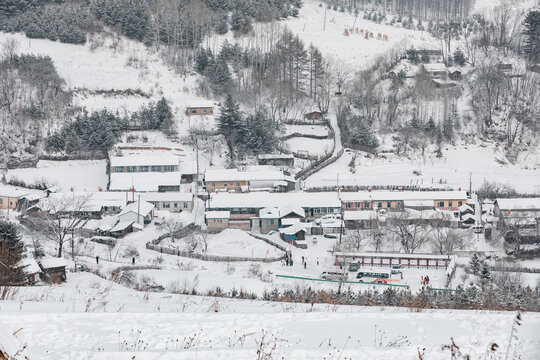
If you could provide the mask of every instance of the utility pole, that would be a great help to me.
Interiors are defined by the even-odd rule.
[[[137,217],[137,221],[140,225],[139,220],[140,222],[140,195],[138,195],[138,204]]]
[[[323,33],[325,30],[326,20],[326,16],[327,8],[325,7],[324,17],[323,28]]]
[[[472,172],[470,172],[469,181],[469,196],[472,196]]]

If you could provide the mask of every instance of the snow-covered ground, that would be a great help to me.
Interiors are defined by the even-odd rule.
[[[339,160],[311,176],[306,181],[306,187],[329,186],[335,186],[336,176],[339,172],[339,180],[342,185],[415,185],[426,187],[447,187],[469,189],[469,177],[471,176],[473,190],[479,188],[485,180],[490,182],[507,183],[514,187],[519,191],[530,193],[536,193],[540,191],[540,167],[533,162],[527,167],[508,164],[503,165],[496,160],[504,158],[503,152],[492,146],[482,146],[470,145],[465,148],[449,148],[443,151],[443,158],[437,158],[433,153],[428,157],[415,156],[410,159],[389,154],[382,154],[377,157],[363,153],[357,154],[355,173],[351,172],[349,165],[355,152],[345,152]],[[417,171],[422,175],[415,175],[412,171]]]
[[[290,150],[294,152],[300,152],[304,151],[312,155],[323,155],[328,152],[332,152],[333,139],[316,139],[301,137],[297,137],[286,140],[284,143],[286,147]]]
[[[22,288],[12,300],[0,302],[0,324],[9,334],[18,330],[17,338],[20,343],[27,345],[26,354],[31,359],[121,359],[232,359],[236,360],[257,359],[257,348],[272,353],[271,358],[302,359],[416,359],[419,351],[427,359],[450,359],[450,351],[441,347],[450,344],[452,337],[462,353],[470,355],[472,359],[492,358],[504,358],[515,314],[502,312],[431,310],[414,312],[404,309],[280,303],[179,295],[167,293],[147,293],[130,290],[87,273],[68,275],[69,282],[59,286]],[[540,324],[540,314],[526,313],[509,350],[509,357],[535,360],[540,352],[540,340],[536,334]],[[500,345],[494,354],[488,351],[493,342]]]
[[[285,135],[293,134],[297,133],[298,134],[312,135],[319,136],[328,136],[329,134],[328,128],[326,126],[318,125],[285,125]]]
[[[92,160],[86,161],[82,160],[64,161],[56,161],[40,160],[35,168],[25,168],[8,170],[6,178],[9,179],[16,178],[25,181],[25,183],[30,184],[44,180],[50,186],[59,186],[63,191],[68,191],[72,188],[77,190],[96,191],[100,188],[104,190],[107,188],[108,177],[106,173],[106,160]]]

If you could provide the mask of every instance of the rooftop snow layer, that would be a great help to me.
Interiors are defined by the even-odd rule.
[[[122,166],[150,166],[154,165],[158,166],[171,165],[179,165],[179,159],[177,156],[164,154],[162,155],[151,155],[129,156],[114,156],[110,158],[111,167]]]
[[[158,192],[160,186],[180,186],[181,174],[180,172],[143,172],[141,173],[111,173],[111,181],[109,189],[113,191],[127,191],[133,186],[136,191],[147,192]]]
[[[501,198],[497,200],[498,207],[502,210],[533,210],[540,209],[540,198]]]
[[[281,208],[299,206],[303,208],[315,208],[320,207],[341,208],[341,203],[336,192],[318,192],[308,193],[304,192],[288,193],[279,193],[258,192],[254,193],[245,193],[241,194],[227,193],[219,193],[211,194],[211,198],[209,204],[209,208],[253,208],[276,207]]]
[[[403,200],[401,201],[410,200],[467,200],[467,195],[465,191],[370,191],[363,191],[361,192],[342,192],[341,197],[342,201],[392,201]]]
[[[118,216],[121,216],[127,213],[132,212],[137,213],[143,216],[147,216],[154,208],[155,206],[147,201],[141,200],[139,205],[138,201],[129,204],[125,207],[122,210]]]
[[[283,171],[263,166],[260,167],[254,167],[246,169],[244,172],[237,169],[210,169],[205,171],[205,181],[209,182],[218,181],[281,181],[285,180],[294,181],[284,174]]]

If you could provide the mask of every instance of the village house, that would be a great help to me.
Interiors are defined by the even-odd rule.
[[[311,111],[304,114],[304,119],[306,120],[315,121],[319,121],[323,119],[323,115],[322,112],[318,111],[314,110],[316,111]]]
[[[497,224],[499,228],[508,232],[505,236],[510,235],[512,236],[519,235],[522,242],[538,242],[540,239],[540,198],[499,198],[494,203],[494,213],[499,219]]]
[[[432,83],[435,88],[440,89],[447,89],[456,87],[457,85],[455,82],[447,80],[439,79],[432,79]]]
[[[145,201],[154,205],[156,210],[165,210],[170,212],[179,213],[183,211],[191,212],[193,208],[193,204],[194,200],[193,193],[174,192],[162,193],[151,192],[141,194],[141,198]]]
[[[210,211],[226,211],[230,212],[230,217],[228,221],[229,228],[236,228],[250,231],[253,223],[256,228],[260,228],[258,221],[261,210],[265,208],[274,208],[281,209],[279,216],[283,226],[283,221],[289,225],[299,222],[299,220],[286,220],[296,217],[302,220],[312,220],[326,214],[339,214],[341,211],[341,205],[337,193],[332,192],[309,193],[305,192],[283,193],[257,192],[250,193],[218,193],[210,194],[206,208]],[[303,210],[303,214],[298,214],[300,208]],[[286,209],[299,209],[290,211]]]
[[[443,63],[428,63],[422,65],[423,72],[433,79],[442,79],[446,78],[447,74],[447,69],[445,64]]]
[[[49,257],[45,257],[39,260],[39,264],[42,270],[42,274],[43,280],[51,283],[56,284],[67,281],[66,267],[73,263],[63,258]]]
[[[35,259],[31,258],[25,258],[20,261],[20,264],[23,268],[26,278],[26,283],[29,285],[34,285],[39,281],[40,277],[41,269]]]
[[[208,101],[204,101],[200,102],[193,102],[186,106],[186,114],[189,116],[193,116],[197,115],[201,116],[208,115],[213,115],[213,103]]]
[[[218,232],[228,228],[229,227],[230,211],[207,211],[205,214],[206,224],[209,231],[214,232]]]
[[[448,70],[448,76],[450,79],[451,80],[457,81],[462,80],[462,72],[456,67],[449,67]]]
[[[26,189],[13,186],[0,184],[0,209],[7,210],[13,210],[20,209],[24,207],[28,207],[38,202],[41,197],[37,193],[33,193]]]
[[[466,191],[363,191],[359,192],[342,192],[340,195],[344,211],[367,210],[378,210],[396,211],[406,208],[408,204],[414,204],[413,208],[418,206],[420,200],[422,207],[443,210],[456,210],[462,205],[466,203],[468,197]]]
[[[114,156],[110,158],[110,191],[128,191],[133,189],[140,192],[158,192],[179,191],[182,175],[179,168],[179,160],[178,156],[166,154],[161,155],[121,156]]]
[[[118,215],[119,223],[128,222],[130,221],[142,225],[150,223],[154,216],[154,212],[155,206],[147,201],[142,200],[133,202],[125,206],[122,211]]]
[[[294,178],[283,171],[269,166],[254,166],[243,169],[210,169],[205,172],[204,181],[207,192],[211,193],[216,192],[225,192],[229,191],[242,192],[247,192],[256,190],[261,191],[287,191],[294,190],[295,186],[295,182]]]
[[[301,241],[306,239],[306,234],[308,234],[308,229],[309,224],[303,223],[298,223],[288,227],[280,228],[279,231],[281,239],[287,242],[292,243],[297,247],[299,245],[295,242]],[[306,244],[298,247],[307,248]]]
[[[275,166],[279,167],[290,168],[294,166],[294,154],[261,154],[257,156],[258,165],[264,165]]]
[[[370,210],[363,211],[347,211],[343,212],[344,226],[349,229],[376,229],[379,225],[379,218],[377,212]]]
[[[251,231],[265,234],[283,227],[288,227],[305,220],[305,210],[299,206],[285,206],[283,207],[266,207],[260,210],[259,211],[259,216],[250,218],[251,224],[250,222]]]

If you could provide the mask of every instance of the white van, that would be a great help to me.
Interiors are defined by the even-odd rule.
[[[338,280],[346,281],[348,278],[347,274],[342,272],[334,271],[324,271],[320,276],[321,279],[326,280]]]

